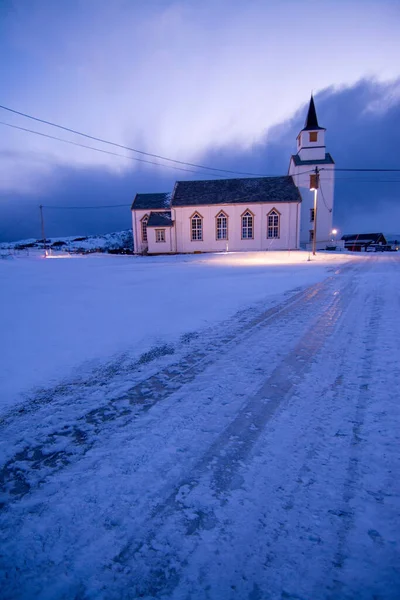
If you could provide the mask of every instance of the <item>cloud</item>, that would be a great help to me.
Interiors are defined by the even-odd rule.
[[[289,118],[308,97],[311,89],[317,92],[328,87],[350,86],[365,75],[373,75],[382,82],[399,75],[400,38],[397,33],[399,7],[389,2],[364,2],[362,12],[356,2],[337,3],[331,0],[318,4],[310,0],[304,2],[226,1],[186,2],[157,1],[144,3],[122,0],[72,0],[66,4],[44,0],[25,2],[17,0],[3,18],[0,52],[10,57],[4,80],[6,104],[49,120],[133,147],[183,160],[198,161],[212,149],[234,147],[249,151],[267,135],[274,136],[273,126]],[[37,160],[8,161],[2,173],[6,188],[24,191],[37,186],[43,191],[53,186],[52,170],[61,166],[83,169],[95,167],[122,174],[140,167],[130,161],[66,145],[18,131],[1,130],[0,147],[14,152],[22,147],[26,153],[42,153],[47,159],[40,167]],[[75,140],[74,136],[40,125],[28,127]],[[27,126],[26,119],[3,114],[13,124]]]
[[[176,179],[197,178],[201,176],[179,171],[141,168],[117,174],[99,167],[78,168],[61,165],[52,169],[51,189],[43,190],[37,187],[26,193],[0,194],[2,213],[0,239],[7,240],[25,237],[40,237],[39,204],[61,206],[127,204],[126,208],[104,210],[46,210],[47,235],[74,235],[116,230],[131,227],[129,205],[136,192],[170,191]],[[385,112],[363,110],[368,104],[383,102],[399,86],[399,79],[390,84],[364,79],[353,86],[326,90],[315,96],[319,122],[327,128],[327,149],[333,154],[337,167],[366,168],[399,168],[398,153],[398,140],[400,136],[400,102],[390,105]],[[400,230],[400,216],[398,208],[400,192],[400,173],[351,173],[337,171],[334,222],[341,232],[376,230],[393,233]],[[291,152],[295,152],[295,142],[298,131],[303,126],[307,105],[303,103],[291,118],[271,128],[260,141],[245,149],[231,145],[210,149],[202,158],[205,163],[219,165],[224,168],[270,175],[286,173]],[[26,160],[26,154],[14,154],[13,159]]]

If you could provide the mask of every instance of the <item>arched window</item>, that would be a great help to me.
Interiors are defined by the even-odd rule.
[[[228,238],[228,218],[226,214],[222,211],[216,216],[216,240],[227,240]]]
[[[191,218],[191,241],[202,241],[203,239],[203,218],[198,213],[194,213]]]
[[[272,239],[276,239],[280,237],[280,213],[276,209],[272,209],[267,216],[267,238]]]
[[[142,242],[147,243],[148,240],[147,235],[147,224],[149,219],[148,215],[145,215],[141,220],[141,226]]]
[[[254,215],[248,210],[246,210],[242,215],[241,217],[242,221],[242,239],[253,239],[254,237]]]

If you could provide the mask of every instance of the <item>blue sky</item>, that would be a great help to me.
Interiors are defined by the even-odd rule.
[[[8,58],[0,64],[0,104],[135,148],[181,160],[265,174],[286,174],[298,130],[302,127],[310,91],[314,91],[320,123],[327,128],[327,144],[339,167],[399,167],[397,156],[400,127],[400,3],[387,1],[327,1],[206,0],[202,2],[157,0],[145,2],[132,0],[0,0],[0,55]],[[198,176],[78,148],[0,125],[0,240],[39,235],[38,205],[73,206],[129,204],[137,191],[170,191],[175,180]],[[341,230],[364,229],[400,230],[399,184],[400,175],[358,177],[338,176],[334,221]],[[49,236],[100,232],[130,227],[129,207],[95,211],[50,209],[46,212]],[[84,140],[0,110],[0,121],[85,143]]]

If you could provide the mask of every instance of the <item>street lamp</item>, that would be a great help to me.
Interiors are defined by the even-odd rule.
[[[314,174],[310,175],[310,191],[314,191],[314,224],[312,245],[313,251],[313,255],[316,256],[316,248],[317,226],[317,199],[319,184],[319,170],[316,166]]]
[[[332,234],[334,237],[335,242],[336,240],[336,236],[338,232],[338,230],[336,229],[332,229]]]

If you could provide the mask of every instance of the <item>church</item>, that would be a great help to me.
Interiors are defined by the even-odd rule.
[[[291,156],[287,176],[185,181],[177,181],[171,193],[137,193],[131,207],[133,228],[134,250],[136,254],[198,253],[205,252],[287,250],[305,248],[313,241],[313,235],[316,230],[316,247],[324,250],[331,240],[334,193],[334,162],[325,145],[325,128],[319,126],[313,96],[311,98],[304,127],[297,136],[297,153]],[[317,211],[314,210],[314,190],[317,186]]]

